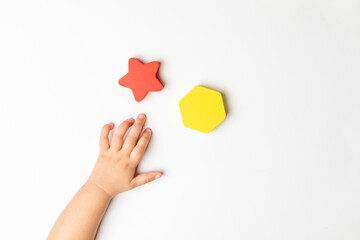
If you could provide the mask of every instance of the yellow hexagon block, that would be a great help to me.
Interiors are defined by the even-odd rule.
[[[208,133],[212,130],[226,118],[226,114],[222,97],[221,93],[217,91],[207,88],[200,86],[196,86],[186,95],[180,100],[179,104],[183,122],[183,124],[187,127],[204,133]]]

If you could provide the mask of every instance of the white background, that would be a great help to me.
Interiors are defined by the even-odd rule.
[[[148,117],[147,125],[153,129],[153,138],[139,171],[160,170],[164,172],[163,178],[113,199],[99,231],[98,239],[155,239],[159,240],[208,239],[240,239],[353,240],[360,238],[360,1],[332,0],[217,1],[201,0],[168,1],[164,0],[140,1],[2,1],[0,5],[0,207],[1,239],[45,239],[55,220],[77,190],[86,180],[97,157],[99,132],[102,125],[113,120],[116,124],[143,111]],[[209,135],[183,127],[177,102],[196,85],[206,86],[223,92],[227,105],[228,117]],[[135,102],[130,90],[119,86],[117,80],[128,72],[127,60],[134,56],[145,62],[157,60],[161,63],[159,75],[166,88],[161,92],[148,94],[143,102]]]

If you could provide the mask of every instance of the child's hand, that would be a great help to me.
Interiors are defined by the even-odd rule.
[[[147,183],[161,177],[161,173],[156,171],[140,174],[135,176],[136,169],[143,156],[151,136],[151,130],[146,128],[140,136],[146,119],[145,114],[140,114],[135,121],[133,118],[126,120],[116,129],[111,140],[111,144],[109,141],[109,133],[114,127],[114,123],[109,123],[102,128],[100,138],[100,151],[98,159],[88,181],[94,183],[111,197],[123,192]],[[123,137],[131,126],[131,128],[126,138]]]
[[[95,238],[98,228],[112,197],[119,193],[126,191],[161,177],[161,173],[156,171],[140,174],[135,176],[136,169],[143,156],[151,136],[151,130],[146,128],[140,136],[146,118],[144,114],[140,114],[135,122],[134,118],[125,121],[115,130],[110,145],[109,138],[109,133],[114,127],[113,123],[105,125],[102,129],[100,139],[100,151],[98,159],[92,172],[87,182],[79,190],[58,218],[47,239],[49,240],[66,239],[86,240]],[[130,126],[131,128],[126,138],[124,137]]]

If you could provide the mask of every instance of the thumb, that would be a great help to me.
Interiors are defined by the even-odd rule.
[[[157,179],[161,177],[162,175],[162,173],[157,171],[153,171],[151,172],[143,173],[138,175],[134,178],[132,179],[131,183],[134,188],[140,186]]]

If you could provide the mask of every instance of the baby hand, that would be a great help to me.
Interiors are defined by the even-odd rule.
[[[94,168],[88,180],[96,185],[111,197],[113,197],[120,193],[134,188],[152,181],[162,176],[161,172],[155,171],[140,174],[135,176],[136,169],[144,154],[151,136],[151,130],[148,128],[141,134],[146,118],[145,114],[139,114],[136,121],[132,118],[128,119],[121,123],[114,133],[110,144],[109,139],[109,133],[114,128],[114,124],[110,123],[103,126],[100,137],[100,153]],[[129,128],[131,129],[124,140],[124,136]]]

